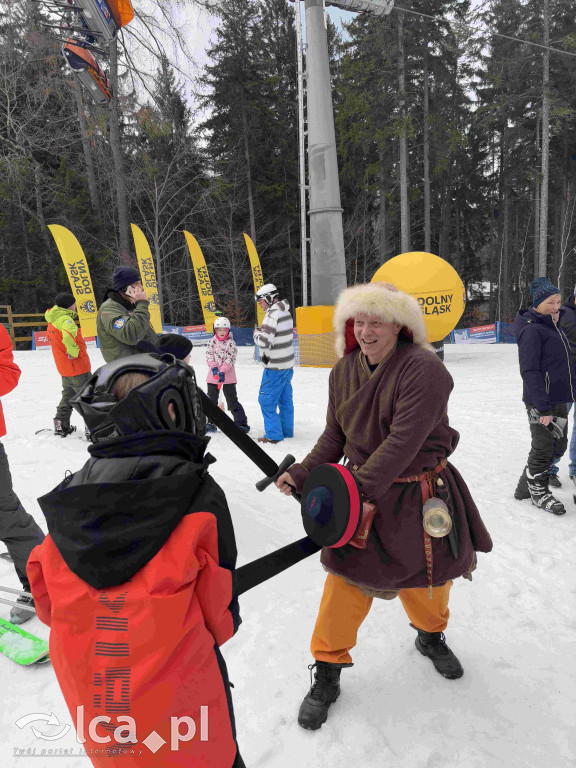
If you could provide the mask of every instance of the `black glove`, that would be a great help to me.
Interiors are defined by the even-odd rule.
[[[269,357],[264,353],[262,353],[261,357],[262,361],[265,365],[268,364],[269,360]]]
[[[218,378],[220,383],[221,382],[223,385],[225,378],[225,373],[221,371],[221,372],[218,373]]]

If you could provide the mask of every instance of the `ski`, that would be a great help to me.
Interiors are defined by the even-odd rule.
[[[17,663],[24,666],[28,666],[37,663],[49,662],[49,649],[48,642],[25,631],[5,620],[0,617],[0,653]]]

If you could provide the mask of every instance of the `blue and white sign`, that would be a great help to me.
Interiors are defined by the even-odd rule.
[[[455,344],[464,343],[468,344],[475,343],[497,343],[497,333],[496,324],[492,324],[488,325],[462,329],[455,329],[453,332]]]

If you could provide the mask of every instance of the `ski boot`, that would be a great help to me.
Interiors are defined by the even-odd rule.
[[[334,703],[340,694],[340,676],[342,668],[354,666],[352,663],[336,664],[319,661],[314,664],[308,666],[311,677],[311,688],[301,704],[298,716],[298,722],[301,727],[312,730],[318,730],[327,719],[329,707]],[[314,682],[312,682],[312,672],[315,668]]]
[[[420,653],[430,658],[436,670],[447,679],[458,679],[465,673],[459,661],[455,655],[446,644],[445,636],[443,632],[436,632],[432,633],[419,629],[411,624],[418,634],[415,643],[416,647]]]
[[[26,609],[15,606],[11,608],[9,619],[10,623],[17,625],[21,625],[34,617],[35,613]],[[15,602],[29,606],[34,607],[34,602],[33,598],[24,595],[20,595]]]
[[[514,493],[514,498],[520,500],[529,499],[531,498],[526,475],[526,466],[518,482],[516,489]]]
[[[563,504],[553,496],[548,487],[548,475],[546,471],[532,476],[530,472],[527,468],[526,473],[527,483],[533,505],[557,515],[563,515],[566,511]]]
[[[59,418],[58,417],[53,419],[54,425],[54,434],[61,437],[65,437],[72,433],[76,431],[76,427],[71,426],[69,419],[65,417]]]
[[[211,423],[208,422],[206,425],[206,433],[212,433],[217,432],[217,429],[215,425]]]
[[[236,426],[244,432],[247,433],[250,431],[250,427],[246,424],[237,424]]]
[[[562,484],[557,474],[549,474],[548,477],[548,485],[549,487],[558,488],[562,487]]]

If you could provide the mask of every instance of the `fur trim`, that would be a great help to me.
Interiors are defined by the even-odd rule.
[[[360,313],[374,314],[384,322],[394,322],[402,325],[401,333],[410,338],[418,346],[434,351],[433,346],[427,343],[427,333],[423,313],[417,300],[408,294],[400,291],[393,284],[374,282],[372,283],[355,285],[345,289],[340,295],[335,306],[333,322],[336,333],[336,352],[339,358],[351,350],[349,334],[346,339],[346,321]]]

